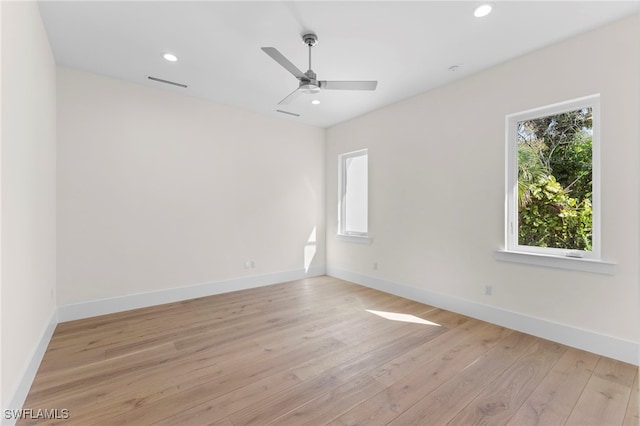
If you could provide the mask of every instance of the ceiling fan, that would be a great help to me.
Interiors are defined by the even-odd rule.
[[[284,56],[275,47],[262,47],[262,50],[292,74],[299,80],[299,87],[279,102],[279,105],[290,103],[302,93],[318,93],[321,89],[334,90],[375,90],[377,86],[377,81],[324,81],[318,80],[316,75],[311,68],[311,48],[317,44],[318,39],[316,34],[311,33],[302,35],[303,42],[309,47],[309,69],[304,73]]]

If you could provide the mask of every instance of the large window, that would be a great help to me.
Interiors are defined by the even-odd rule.
[[[600,259],[599,131],[599,96],[595,95],[507,116],[507,210],[506,242],[507,250],[561,256]]]
[[[339,155],[339,219],[338,234],[349,236],[368,236],[368,154],[366,149]]]

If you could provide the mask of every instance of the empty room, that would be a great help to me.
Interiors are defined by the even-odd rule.
[[[639,425],[640,259],[640,2],[636,1],[226,1],[0,1],[1,40],[0,241],[0,382],[1,424],[112,425],[635,425]]]

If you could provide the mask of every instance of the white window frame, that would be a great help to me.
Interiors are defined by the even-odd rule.
[[[503,260],[562,268],[593,271],[592,262],[601,262],[601,197],[600,182],[601,178],[600,161],[600,95],[597,94],[508,115],[505,120],[506,132],[506,196],[505,229],[505,249],[498,251],[497,259]],[[592,208],[593,212],[592,223],[592,251],[576,250],[528,246],[518,244],[518,177],[517,126],[519,122],[581,109],[586,107],[592,108],[592,183]],[[611,273],[612,269],[608,267],[606,273]],[[544,257],[553,258],[547,262]],[[568,259],[559,263],[559,259]],[[588,262],[592,265],[585,266]]]
[[[347,207],[346,199],[347,177],[347,160],[362,156],[366,156],[367,160],[367,169],[368,167],[368,148],[355,151],[338,155],[338,227],[337,234],[340,238],[351,241],[360,242],[368,242],[372,239],[369,234],[368,219],[368,194],[367,197],[366,213],[367,215],[367,232],[354,232],[346,229]],[[368,181],[367,183],[367,192],[368,190]]]

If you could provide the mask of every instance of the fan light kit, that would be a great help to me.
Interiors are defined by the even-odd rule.
[[[262,50],[299,80],[298,88],[296,89],[277,104],[281,105],[290,103],[302,93],[310,94],[314,94],[324,89],[329,90],[375,90],[377,86],[377,81],[324,81],[318,80],[316,75],[311,68],[311,48],[316,45],[318,41],[318,37],[313,33],[303,34],[302,39],[304,43],[309,49],[309,67],[308,71],[304,73],[292,63],[274,47],[262,47]]]
[[[168,61],[171,62],[175,62],[178,60],[177,56],[174,55],[170,53],[165,53],[164,55],[163,53],[163,58]]]
[[[479,18],[482,17],[487,16],[492,10],[492,5],[488,3],[487,3],[477,6],[474,10],[474,16]]]

